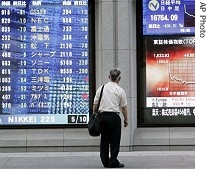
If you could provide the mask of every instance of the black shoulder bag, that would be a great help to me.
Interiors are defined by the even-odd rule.
[[[101,133],[101,129],[100,125],[101,119],[99,109],[101,99],[103,91],[104,86],[103,84],[101,91],[98,104],[97,107],[97,108],[96,112],[92,114],[89,120],[88,125],[88,130],[90,135],[96,137],[94,136],[99,136]]]

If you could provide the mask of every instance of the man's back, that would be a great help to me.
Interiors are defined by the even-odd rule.
[[[120,107],[122,107],[126,105],[127,104],[125,92],[124,91],[117,83],[113,82],[109,82],[105,85],[104,89],[99,110],[103,111],[114,112],[120,112]]]

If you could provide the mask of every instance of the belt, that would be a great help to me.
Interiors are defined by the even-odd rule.
[[[106,114],[104,113],[111,114],[119,114],[119,112],[115,112],[105,111],[101,111],[100,113]]]

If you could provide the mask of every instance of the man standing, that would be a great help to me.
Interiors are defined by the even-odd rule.
[[[128,127],[128,119],[127,100],[125,92],[118,84],[121,78],[121,73],[120,69],[116,68],[115,68],[110,71],[109,79],[111,80],[106,84],[105,84],[100,104],[99,108],[100,114],[102,118],[101,127],[101,132],[100,153],[101,161],[105,168],[120,168],[125,166],[119,162],[117,158],[119,153],[121,136],[121,119],[119,115],[120,112],[122,112],[124,117],[124,127]],[[97,111],[96,110],[99,99],[100,93],[102,86],[101,86],[97,89],[96,94],[94,99],[93,108],[93,112]],[[109,147],[110,149],[110,158],[109,155]]]

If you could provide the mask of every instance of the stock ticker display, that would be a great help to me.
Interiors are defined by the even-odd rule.
[[[167,35],[178,34],[185,34],[194,35],[195,31],[195,0],[143,0],[143,34],[146,35],[162,35],[169,34]]]
[[[141,15],[137,16],[140,21],[139,32],[142,33],[142,38],[139,34],[139,40],[143,46],[139,46],[139,50],[143,49],[143,55],[146,62],[145,71],[145,81],[146,87],[144,111],[141,117],[141,124],[159,124],[163,125],[174,124],[172,125],[181,124],[195,124],[195,0],[142,0],[141,6],[142,8]]]
[[[0,76],[0,125],[37,125],[41,124],[45,125],[54,124],[68,125],[75,124],[87,124],[89,115],[89,74],[88,23],[88,0],[79,1],[73,0],[27,0],[23,1],[7,0],[0,0],[0,21],[1,25],[0,32],[1,35],[0,40],[1,47],[0,56],[0,65],[1,69]]]

